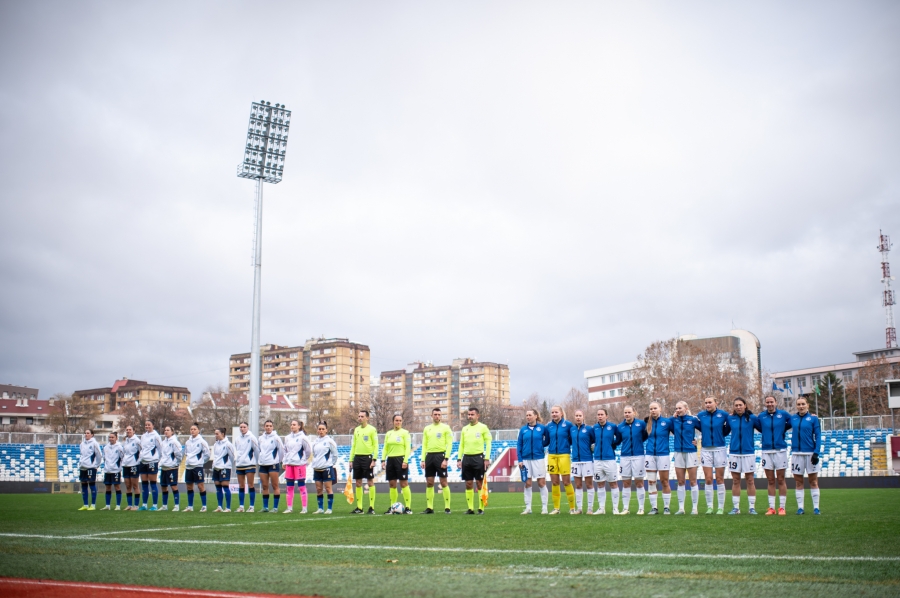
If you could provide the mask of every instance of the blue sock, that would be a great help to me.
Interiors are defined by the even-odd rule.
[[[173,506],[179,507],[178,506],[180,505],[179,500],[179,492],[177,489],[173,489]]]
[[[333,494],[329,494],[327,495],[328,501],[328,509],[331,510],[333,506],[333,502],[334,496]]]
[[[223,490],[221,486],[216,486],[216,492],[218,505],[221,509],[222,506],[223,498]]]
[[[112,492],[108,490],[105,494],[105,502],[106,506],[110,506]]]
[[[153,504],[156,504],[158,500],[158,496],[159,492],[157,483],[155,482],[150,482],[151,486],[151,489]]]
[[[264,509],[268,509],[269,501],[269,497],[267,494],[263,494],[263,507]]]
[[[245,495],[245,491],[243,487],[242,487],[240,488],[239,489],[239,502],[241,507],[245,506],[244,505]]]
[[[86,483],[82,483],[82,494],[83,502],[84,506],[89,506],[88,489],[88,484]]]
[[[227,510],[231,508],[231,502],[232,494],[229,486],[226,486],[222,488],[225,496],[226,506]]]
[[[130,507],[133,506],[132,499],[132,493],[128,492],[126,494],[127,501],[127,505]]]
[[[121,490],[117,490],[116,493],[116,505],[117,507],[121,505],[121,502],[122,494]]]
[[[275,494],[273,498],[274,508],[276,511],[279,507],[279,503],[280,495]]]
[[[205,507],[207,506],[206,493],[205,491],[201,491],[200,494],[202,506]]]
[[[169,499],[168,487],[164,486],[162,488],[162,501],[161,505],[168,506],[168,497]]]
[[[142,493],[142,501],[141,501],[144,506],[147,504],[149,495],[149,481],[141,481]]]
[[[194,490],[189,490],[187,491],[188,503],[188,507],[193,507],[194,494]]]
[[[319,494],[318,496],[317,494],[317,502],[319,510],[324,508],[324,499],[323,495]]]
[[[249,490],[249,507],[254,507],[255,509],[255,489],[256,488],[252,487]]]
[[[96,485],[95,483],[89,483],[89,485],[91,493],[91,503],[93,506],[96,502],[96,496],[97,492]]]

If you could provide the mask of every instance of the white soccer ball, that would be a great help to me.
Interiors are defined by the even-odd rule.
[[[395,502],[397,503],[392,504],[390,508],[390,512],[393,514],[403,514],[405,509],[404,505],[399,502]]]

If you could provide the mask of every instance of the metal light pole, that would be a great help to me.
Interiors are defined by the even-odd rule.
[[[252,102],[246,146],[243,161],[237,168],[237,177],[257,180],[253,259],[254,277],[251,350],[249,405],[250,409],[249,426],[252,433],[259,434],[259,403],[261,383],[260,328],[261,298],[261,258],[262,240],[263,182],[278,184],[282,179],[291,112],[282,105],[263,102]]]

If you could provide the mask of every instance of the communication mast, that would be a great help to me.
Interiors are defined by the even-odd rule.
[[[883,295],[883,305],[885,309],[886,317],[886,347],[889,349],[897,346],[897,338],[893,315],[893,307],[896,303],[894,294],[891,288],[891,282],[894,278],[890,275],[890,267],[888,259],[888,255],[892,246],[889,236],[880,232],[878,249],[882,257],[882,281],[884,286]]]

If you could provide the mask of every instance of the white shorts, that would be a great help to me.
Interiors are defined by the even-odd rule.
[[[785,470],[787,467],[787,450],[780,450],[778,451],[764,451],[761,455],[761,464],[763,469],[768,470]]]
[[[606,482],[613,483],[613,484],[617,482],[618,469],[617,463],[613,460],[608,460],[604,461],[594,461],[593,464],[594,480],[599,483]]]
[[[674,467],[680,469],[698,468],[698,460],[696,451],[690,452],[674,452]]]
[[[815,464],[815,465],[811,463],[812,454],[800,454],[794,453],[791,457],[791,475],[817,474],[820,473],[822,463],[820,455],[819,463]]]
[[[540,459],[538,460],[524,460],[523,462],[527,472],[528,478],[533,480],[542,479],[546,479],[546,459]]]
[[[593,462],[589,461],[590,462],[575,462],[571,464],[571,478],[591,478],[593,475]]]
[[[725,447],[716,447],[714,448],[703,448],[701,452],[701,463],[703,467],[718,468],[722,468],[726,467],[727,461],[727,456]]]
[[[645,478],[645,472],[644,465],[645,461],[644,456],[640,456],[636,457],[621,457],[620,460],[619,473],[622,480],[630,480],[633,478]]]
[[[743,474],[750,473],[755,473],[756,469],[756,459],[755,454],[741,455],[732,455],[728,455],[728,466],[730,472]]]
[[[670,455],[660,456],[653,456],[647,455],[645,458],[645,470],[650,471],[670,471],[671,458]]]

